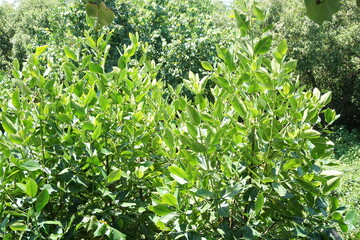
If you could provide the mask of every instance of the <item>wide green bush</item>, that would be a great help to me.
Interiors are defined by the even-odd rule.
[[[321,94],[319,90],[304,91],[292,73],[296,65],[294,61],[286,61],[287,45],[285,40],[273,49],[271,34],[260,30],[265,13],[255,6],[250,13],[235,13],[241,39],[228,48],[216,44],[218,63],[200,62],[210,74],[202,78],[190,71],[184,86],[195,95],[190,101],[182,92],[182,84],[175,88],[166,85],[156,76],[162,67],[147,58],[148,45],[140,42],[137,35],[130,34],[131,45],[123,47],[117,63],[110,72],[105,70],[108,53],[113,50],[109,44],[111,32],[95,38],[89,31],[78,43],[82,48],[64,47],[64,57],[55,62],[46,52],[47,46],[38,47],[21,68],[18,61],[13,62],[12,76],[2,76],[0,94],[1,123],[0,148],[0,236],[4,239],[250,239],[332,239],[337,237],[337,225],[345,232],[352,223],[352,216],[345,217],[337,199],[326,195],[338,186],[341,173],[333,170],[322,171],[322,159],[332,153],[333,143],[322,134],[337,117],[335,111],[324,107],[332,100],[330,92]],[[209,80],[213,83],[210,96],[205,90]]]

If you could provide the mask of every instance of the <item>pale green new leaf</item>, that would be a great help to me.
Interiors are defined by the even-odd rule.
[[[64,51],[66,56],[71,59],[75,61],[77,60],[77,58],[75,52],[70,49],[69,47],[65,46],[64,47]]]
[[[31,197],[37,196],[36,195],[38,190],[38,186],[35,180],[31,178],[30,178],[26,184],[26,190],[25,190],[27,194]]]
[[[120,179],[122,174],[122,171],[118,169],[119,170],[115,170],[111,172],[108,176],[107,181],[109,183],[116,181]]]
[[[165,194],[164,194],[162,198],[162,202],[165,204],[167,204],[171,206],[177,206],[178,204],[176,197],[174,195],[167,193]]]

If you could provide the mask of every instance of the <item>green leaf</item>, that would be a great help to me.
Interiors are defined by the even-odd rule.
[[[267,73],[261,72],[255,72],[255,76],[257,80],[263,84],[267,89],[272,89],[276,86],[273,85],[275,84],[271,79]]]
[[[187,179],[188,177],[186,172],[182,169],[176,166],[169,166],[168,169],[171,173],[175,175],[184,179]]]
[[[85,11],[86,9],[86,14],[90,17],[97,17],[98,15],[98,3],[96,2],[89,2],[86,4]]]
[[[255,46],[254,51],[255,54],[264,54],[268,52],[271,46],[272,40],[272,36],[267,36],[259,41]]]
[[[94,140],[96,139],[101,135],[102,131],[102,123],[101,123],[98,125],[97,126],[92,134],[92,139]]]
[[[210,70],[208,71],[213,70],[213,68],[211,64],[209,62],[205,61],[201,61],[201,63],[202,67],[206,70]]]
[[[91,27],[92,28],[96,27],[95,26],[95,19],[91,17],[87,14],[86,15],[86,21],[87,25]]]
[[[75,52],[70,49],[69,47],[65,46],[64,47],[64,51],[66,56],[71,59],[75,61],[77,60],[77,58]]]
[[[262,10],[260,9],[255,5],[253,5],[253,11],[255,16],[259,21],[263,21],[265,18],[265,16]]]
[[[332,178],[327,181],[323,188],[323,193],[325,193],[333,190],[339,186],[340,184],[340,176],[336,176]]]
[[[155,214],[156,214],[160,216],[164,216],[173,212],[175,212],[168,207],[169,206],[163,205],[157,205],[155,206],[151,209]]]
[[[107,183],[109,183],[119,180],[121,178],[122,172],[121,170],[115,170],[113,171],[109,174],[107,179]]]
[[[262,192],[258,197],[255,203],[255,214],[257,215],[259,214],[261,210],[264,205],[264,196]]]
[[[359,220],[359,216],[358,215],[357,210],[354,209],[347,213],[347,215],[345,217],[344,221],[349,225],[354,227],[358,224]]]
[[[308,17],[313,21],[318,24],[322,24],[325,21],[331,21],[332,17],[332,15],[336,13],[339,10],[340,2],[339,0],[305,0],[306,12]]]
[[[107,111],[110,106],[109,102],[105,96],[104,95],[100,95],[99,100],[99,105],[101,110],[103,111]]]
[[[220,87],[222,88],[226,88],[225,89],[230,87],[230,83],[229,82],[226,78],[222,77],[213,77],[212,80],[214,82]]]
[[[97,228],[94,233],[95,238],[96,237],[105,235],[107,229],[107,225],[105,223],[102,223],[98,224]]]
[[[242,14],[239,15],[235,10],[234,14],[236,19],[237,25],[239,28],[245,31],[249,30],[249,22],[247,20],[246,15]]]
[[[230,215],[229,207],[227,206],[223,207],[220,207],[218,210],[218,214],[222,217],[229,217]]]
[[[15,222],[8,226],[12,229],[10,230],[17,231],[22,231],[26,230],[27,227],[26,226],[23,222],[17,221],[19,222]]]
[[[18,90],[14,91],[14,92],[11,99],[12,101],[12,103],[16,109],[20,109],[21,108],[20,95],[19,91]]]
[[[299,137],[302,138],[316,138],[320,136],[321,135],[318,131],[311,129],[307,129],[309,130],[306,130],[301,133],[300,133]]]
[[[206,152],[207,149],[206,148],[204,145],[196,141],[191,144],[192,149],[196,152]]]
[[[245,119],[247,115],[247,109],[245,105],[242,100],[238,99],[235,95],[231,103],[234,108],[239,114],[243,119]]]
[[[227,187],[225,192],[223,196],[223,198],[228,199],[228,198],[232,198],[236,196],[243,190],[243,186],[239,185],[238,185],[231,187]]]
[[[274,56],[278,63],[281,63],[283,60],[287,52],[288,48],[286,40],[282,40],[278,46],[274,53]]]
[[[187,112],[189,115],[191,123],[196,126],[200,124],[201,122],[201,116],[197,110],[191,106],[189,105],[187,105],[186,110],[187,108]]]
[[[173,135],[170,129],[168,127],[167,129],[166,127],[165,132],[163,137],[164,141],[168,147],[172,150],[174,149],[174,141],[175,143]]]
[[[98,12],[98,22],[96,28],[96,29],[100,29],[103,25],[104,26],[111,24],[115,18],[115,14],[114,13],[111,9],[106,6],[104,2],[100,2]]]
[[[336,120],[336,114],[335,110],[331,109],[326,109],[324,112],[325,120],[327,123],[331,123]]]
[[[47,190],[45,189],[41,191],[38,196],[36,202],[35,207],[36,205],[36,212],[39,212],[45,207],[49,200],[49,194]]]
[[[103,71],[102,67],[98,64],[91,62],[89,65],[89,69],[91,72],[98,73],[103,73]]]
[[[162,198],[162,202],[165,204],[167,204],[171,206],[177,206],[178,204],[176,197],[174,195],[167,193],[165,194],[164,194]]]
[[[7,132],[11,134],[15,134],[17,131],[16,127],[15,126],[10,120],[11,119],[9,119],[3,115],[2,118],[2,123],[3,129]]]
[[[38,190],[38,186],[35,180],[31,178],[27,181],[26,185],[26,189],[25,192],[31,197],[37,196],[36,195]]]
[[[86,97],[83,103],[86,105],[89,105],[93,99],[96,95],[94,88],[91,88],[86,96]]]
[[[35,171],[41,169],[41,168],[40,164],[36,161],[32,160],[29,160],[27,161],[23,163],[22,163],[21,167],[22,167],[28,170],[29,171]]]
[[[111,227],[110,228],[109,234],[107,231],[107,235],[109,238],[109,240],[126,240],[126,235],[115,229]]]
[[[331,100],[332,96],[332,93],[330,92],[326,92],[328,93],[323,94],[320,99],[319,102],[319,104],[324,106],[328,104]]]
[[[48,45],[43,45],[45,46],[37,47],[36,46],[35,56],[40,56],[48,47]]]
[[[360,0],[357,0],[356,3],[357,7],[359,7],[360,9]]]

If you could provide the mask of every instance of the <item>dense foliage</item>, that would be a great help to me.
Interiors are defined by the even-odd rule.
[[[201,61],[202,67],[210,73],[204,78],[190,71],[184,86],[195,96],[190,100],[182,92],[182,85],[173,88],[157,78],[162,66],[149,59],[151,48],[146,42],[139,42],[139,36],[130,34],[131,45],[122,47],[116,65],[109,70],[107,59],[114,46],[109,45],[112,33],[101,34],[84,31],[84,38],[72,38],[75,47],[63,46],[63,56],[55,60],[51,46],[38,47],[22,66],[15,60],[12,65],[12,76],[2,76],[1,101],[0,173],[1,181],[1,236],[5,239],[87,239],[106,236],[110,239],[153,239],[158,238],[177,239],[253,239],[334,238],[338,235],[334,229],[338,224],[343,231],[354,225],[354,215],[343,216],[337,198],[326,195],[338,186],[340,171],[322,171],[323,158],[330,155],[333,143],[322,134],[337,117],[335,111],[324,107],[331,99],[331,93],[321,94],[317,88],[307,92],[292,75],[296,61],[286,61],[287,43],[283,40],[274,49],[271,35],[263,28],[264,12],[254,5],[252,12],[234,13],[241,37],[228,48],[216,44],[217,60],[213,62]],[[208,81],[213,83],[210,92],[206,91]]]
[[[338,203],[339,192],[332,192],[339,186],[341,172],[333,170],[329,161],[334,145],[328,137],[330,125],[339,117],[334,110],[326,107],[332,96],[330,92],[321,93],[318,88],[304,88],[294,73],[298,62],[288,59],[288,42],[281,39],[278,28],[268,25],[274,20],[261,10],[260,4],[240,1],[240,9],[231,16],[235,24],[227,24],[223,16],[215,16],[216,5],[210,1],[116,1],[109,5],[114,11],[116,17],[110,31],[107,27],[95,32],[88,27],[97,28],[93,19],[85,16],[85,11],[79,1],[66,1],[67,4],[50,4],[37,0],[38,6],[24,0],[20,9],[33,9],[39,16],[34,27],[15,8],[7,12],[0,8],[8,28],[2,28],[5,58],[1,60],[6,71],[0,74],[0,235],[3,239],[276,239],[338,239],[338,234],[354,229],[358,224],[356,211],[347,211]],[[48,6],[49,11],[37,11],[40,6]],[[22,45],[14,45],[16,39],[24,41]],[[12,17],[24,21],[10,21]]]
[[[325,22],[323,25],[319,26],[304,18],[304,14],[303,9],[299,8],[296,2],[289,1],[273,0],[275,1],[262,2],[261,5],[269,11],[269,17],[266,23],[275,25],[273,32],[275,38],[280,40],[285,38],[288,42],[290,51],[288,56],[298,60],[297,72],[300,76],[300,80],[310,88],[318,87],[323,90],[329,90],[333,92],[333,99],[330,106],[336,109],[341,115],[338,124],[345,124],[349,128],[357,128],[360,124],[360,97],[359,93],[360,89],[360,37],[359,33],[360,29],[360,11],[351,0],[345,1],[339,13],[334,16],[332,22]],[[298,20],[303,18],[303,22]]]
[[[175,1],[166,1],[148,0],[144,1],[132,0],[121,0],[107,3],[115,13],[116,17],[111,27],[114,31],[110,44],[114,49],[109,53],[106,69],[110,70],[120,57],[120,53],[116,48],[121,49],[124,44],[130,44],[128,34],[137,32],[141,41],[149,43],[148,54],[150,58],[163,65],[158,76],[174,86],[180,83],[188,74],[189,70],[199,74],[203,72],[200,64],[200,60],[214,61],[216,55],[215,44],[224,43],[228,46],[229,35],[225,24],[217,13],[219,7],[224,9],[224,6],[211,0],[199,1],[194,0],[190,1],[181,0]],[[55,55],[60,55],[61,46],[65,44],[73,44],[69,39],[83,36],[86,27],[84,2],[80,0],[63,1],[27,0],[22,0],[20,9],[13,9],[9,6],[2,6],[0,11],[6,12],[11,9],[10,13],[4,14],[1,18],[6,24],[1,26],[0,30],[7,33],[1,41],[7,48],[2,50],[6,59],[0,61],[3,70],[15,58],[20,59],[20,65],[27,56],[26,48],[30,45],[34,51],[35,45],[52,44],[52,48],[60,47]],[[31,21],[34,17],[37,21]],[[29,13],[24,15],[23,12]]]

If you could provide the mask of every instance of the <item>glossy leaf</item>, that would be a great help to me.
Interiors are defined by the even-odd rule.
[[[98,124],[92,134],[92,139],[95,140],[100,137],[100,136],[102,132],[102,124],[100,124],[102,123]]]
[[[169,206],[163,205],[157,205],[153,207],[152,211],[156,214],[160,216],[164,216],[173,212],[175,212],[168,207]]]
[[[2,119],[2,123],[3,129],[7,132],[11,134],[15,134],[17,131],[16,127],[15,126],[10,119],[6,117],[3,115]]]
[[[206,70],[210,70],[209,71],[213,70],[213,69],[212,65],[208,62],[204,61],[201,61],[201,63],[202,67]]]
[[[13,94],[11,99],[12,101],[12,103],[16,109],[20,109],[21,108],[20,95],[19,91],[17,89]]]
[[[164,194],[162,198],[162,202],[165,204],[167,204],[171,206],[177,206],[178,204],[176,197],[174,195],[167,193],[165,194]]]
[[[270,49],[272,41],[272,36],[268,36],[262,39],[255,45],[254,49],[254,53],[257,54],[263,54],[267,53]]]
[[[110,183],[111,183],[120,179],[122,174],[122,171],[118,169],[119,170],[115,170],[111,172],[110,173],[107,178],[107,182]]]
[[[175,175],[184,179],[187,179],[188,177],[186,172],[182,169],[176,166],[169,166],[168,169],[171,173]]]

